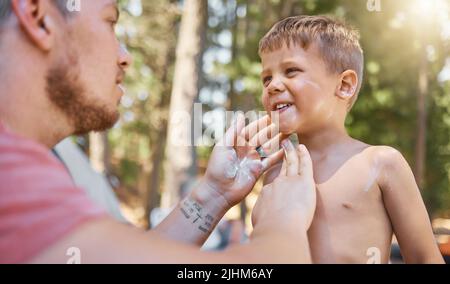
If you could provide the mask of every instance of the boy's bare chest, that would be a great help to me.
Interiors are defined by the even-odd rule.
[[[367,249],[373,246],[381,248],[385,251],[389,246],[391,235],[390,223],[384,206],[381,192],[377,182],[378,173],[368,162],[361,160],[353,160],[346,163],[336,169],[325,164],[315,163],[315,178],[317,185],[317,206],[313,222],[309,232],[310,242],[313,256],[316,262],[331,263],[341,262],[346,263],[365,263]]]
[[[316,163],[314,166],[315,179],[317,184],[318,195],[317,212],[328,213],[337,216],[341,213],[347,215],[351,214],[376,213],[372,210],[382,208],[382,195],[377,183],[379,172],[376,168],[372,167],[370,163],[362,158],[348,161],[340,166],[332,163]]]

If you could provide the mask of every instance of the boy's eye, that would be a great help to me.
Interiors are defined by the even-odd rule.
[[[268,87],[266,86],[271,82],[269,81],[273,78],[270,76],[265,77],[263,78],[263,82],[264,86]]]
[[[298,68],[289,68],[287,69],[286,70],[286,74],[289,75],[293,75],[298,72],[300,72],[302,71]]]

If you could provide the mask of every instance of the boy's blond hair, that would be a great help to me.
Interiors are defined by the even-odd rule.
[[[298,45],[307,50],[312,43],[316,43],[319,51],[325,63],[330,71],[340,74],[346,70],[354,70],[358,77],[358,84],[355,95],[352,100],[349,109],[353,106],[360,91],[363,77],[364,61],[363,51],[359,42],[360,36],[357,30],[352,27],[332,18],[325,16],[297,16],[287,18],[275,24],[271,30],[261,39],[259,47],[259,53],[271,52],[281,48],[285,44],[288,48],[292,45]]]

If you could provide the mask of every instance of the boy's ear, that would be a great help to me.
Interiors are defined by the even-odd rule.
[[[55,19],[53,18],[55,15],[51,13],[51,4],[49,0],[11,0],[12,7],[13,11],[17,18],[17,20],[22,29],[32,42],[39,48],[44,51],[49,51],[53,45],[54,39]]]
[[[336,95],[340,98],[346,100],[351,99],[356,93],[357,88],[358,84],[358,77],[355,71],[351,70],[345,70],[340,76],[340,81],[338,85],[338,87],[336,91]]]

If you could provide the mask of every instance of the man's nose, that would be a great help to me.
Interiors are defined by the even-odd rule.
[[[122,69],[125,70],[132,65],[132,57],[131,55],[124,44],[120,44],[119,49],[119,64]]]
[[[276,94],[281,93],[285,91],[285,87],[284,84],[281,79],[277,77],[273,77],[273,78],[268,87],[269,94]]]

